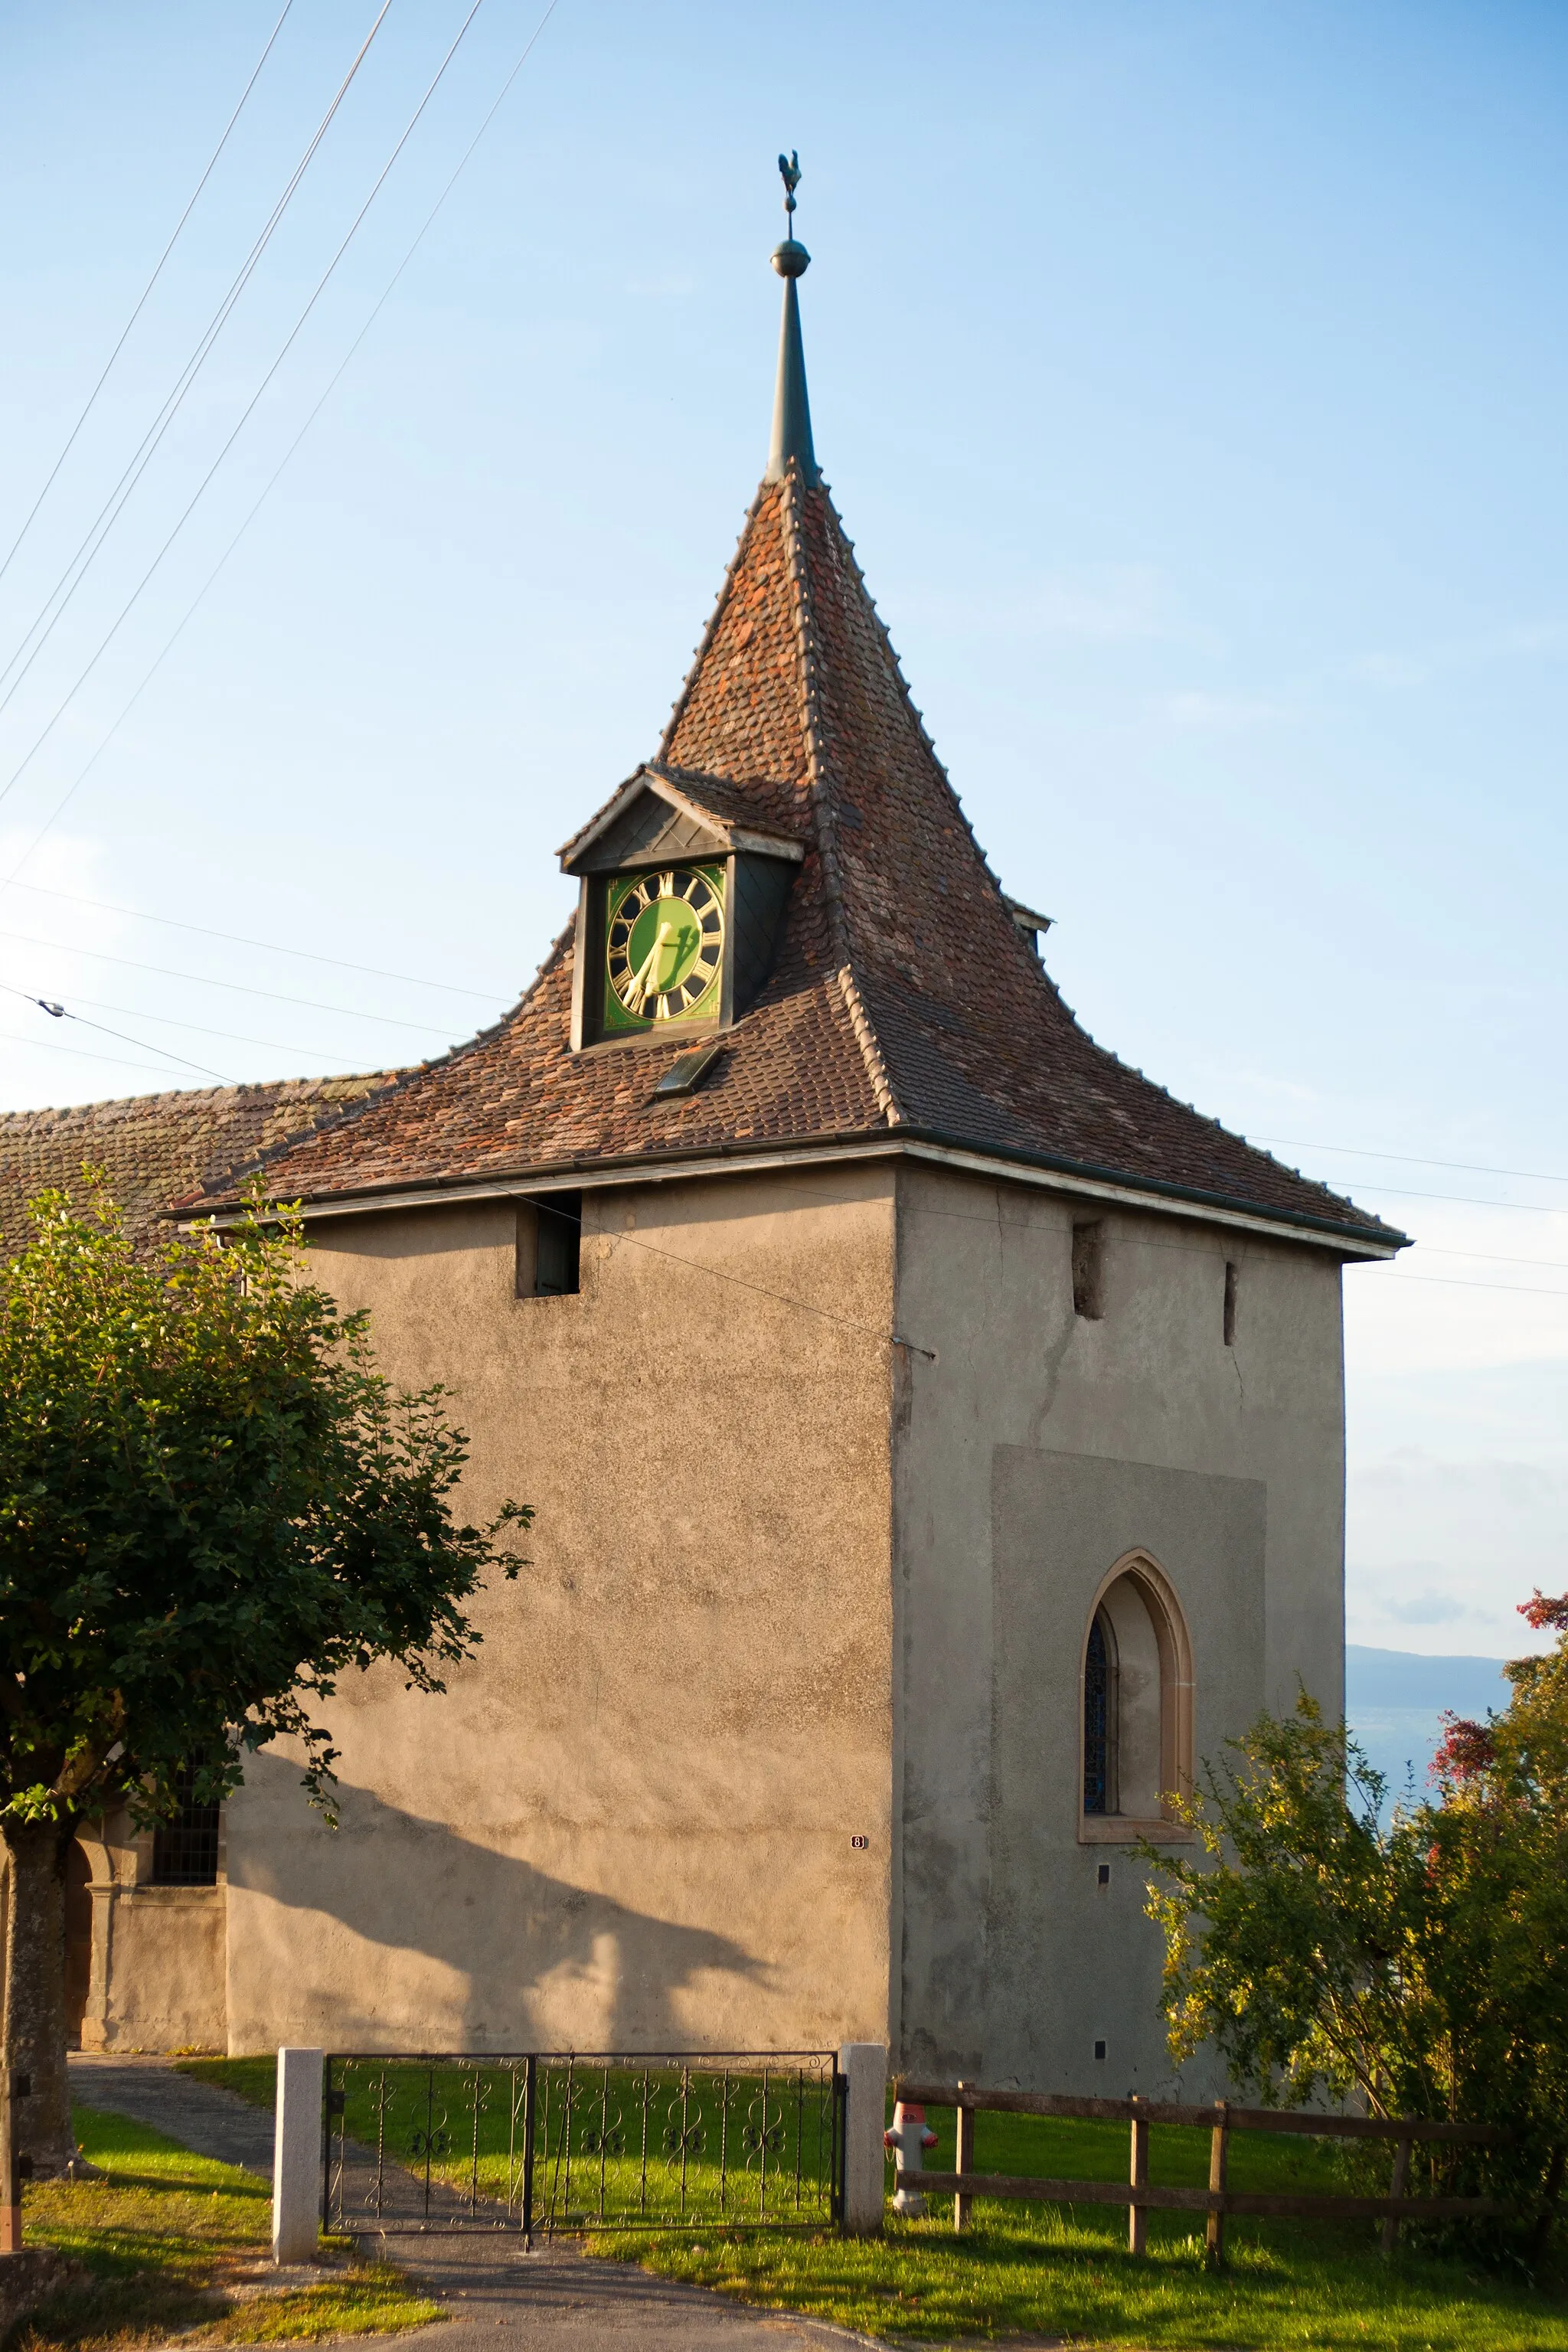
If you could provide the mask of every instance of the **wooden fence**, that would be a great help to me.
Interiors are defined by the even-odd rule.
[[[957,2111],[957,2168],[953,2171],[898,2172],[899,2187],[954,2194],[954,2230],[965,2229],[973,2198],[1128,2207],[1130,2252],[1144,2252],[1148,2210],[1184,2210],[1205,2214],[1207,2255],[1215,2264],[1222,2261],[1226,2215],[1336,2219],[1382,2219],[1384,2252],[1393,2252],[1401,2220],[1491,2217],[1510,2210],[1495,2200],[1475,2197],[1412,2197],[1406,2193],[1412,2147],[1416,2142],[1498,2146],[1511,2137],[1510,2133],[1448,2123],[1348,2116],[1248,2107],[1223,2102],[1203,2106],[1143,2098],[1077,2097],[988,2089],[965,2082],[937,2083],[900,2077],[894,2083],[895,2099]],[[1230,2135],[1247,2130],[1330,2137],[1392,2139],[1395,2144],[1390,2192],[1386,2197],[1233,2190],[1226,2185]],[[974,2116],[981,2112],[1121,2122],[1130,2126],[1129,2181],[1121,2183],[976,2173],[973,2168]],[[1211,2137],[1208,2189],[1155,2186],[1149,2183],[1149,2132],[1153,2124],[1209,2127]]]

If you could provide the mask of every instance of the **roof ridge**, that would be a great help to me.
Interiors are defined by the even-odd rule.
[[[310,1136],[336,1129],[370,1105],[384,1101],[426,1065],[420,1065],[394,1074],[385,1083],[335,1107],[329,1115],[305,1128],[292,1129],[269,1145],[219,1170],[207,1170],[195,1191],[170,1198],[168,1209],[199,1214],[202,1202],[207,1196],[234,1189]]]
[[[832,782],[828,771],[817,691],[820,648],[813,607],[809,566],[805,546],[800,501],[805,486],[798,460],[792,457],[785,467],[781,486],[780,509],[786,574],[795,605],[795,635],[800,665],[800,707],[808,783],[831,941],[837,955],[841,990],[872,1088],[889,1126],[901,1123],[901,1112],[872,1022],[856,980],[850,935],[844,909]],[[822,489],[831,512],[831,500],[823,483]]]
[[[889,1126],[900,1126],[905,1123],[872,1023],[860,994],[851,966],[847,962],[838,969],[837,978],[874,1094]]]
[[[132,1096],[98,1097],[78,1104],[45,1104],[0,1112],[0,1136],[27,1121],[72,1119],[84,1120],[118,1109],[142,1111],[161,1105],[207,1100],[235,1099],[264,1094],[277,1096],[290,1088],[316,1088],[352,1083],[371,1073],[331,1072],[314,1076],[222,1082],[198,1088],[172,1088]]]
[[[744,519],[733,555],[727,566],[711,612],[671,710],[671,714],[661,737],[655,761],[664,763],[703,667],[704,662],[719,626],[752,527],[770,486],[760,484]]]

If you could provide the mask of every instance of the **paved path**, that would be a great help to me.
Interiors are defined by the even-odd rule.
[[[120,2114],[149,2126],[200,2155],[272,2177],[275,2127],[270,2115],[221,2088],[197,2081],[156,2060],[121,2059],[72,2053],[68,2061],[71,2095],[80,2104]]]
[[[869,2344],[870,2340],[788,2315],[754,2312],[708,2292],[656,2278],[634,2264],[605,2261],[560,2247],[528,2256],[465,2241],[434,2240],[416,2244],[400,2239],[392,2251],[452,2313],[448,2322],[403,2336],[398,2343],[426,2352],[826,2352],[826,2347]]]
[[[825,2352],[825,2347],[870,2344],[871,2340],[791,2315],[757,2313],[709,2292],[655,2278],[634,2264],[595,2259],[562,2245],[524,2255],[515,2237],[491,2239],[463,2235],[384,2241],[387,2254],[421,2281],[451,2315],[449,2321],[397,2338],[411,2352]],[[201,2154],[271,2177],[273,2128],[271,2116],[216,2086],[195,2082],[162,2062],[72,2055],[69,2066],[73,2096],[81,2104],[128,2116]],[[361,2242],[379,2252],[384,2242],[373,2237]]]

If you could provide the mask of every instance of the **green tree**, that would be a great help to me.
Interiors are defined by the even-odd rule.
[[[1486,2158],[1433,2147],[1426,2155],[1433,2175],[1455,2186],[1485,2171],[1491,2188],[1521,2206],[1538,2246],[1562,2183],[1568,2128],[1568,1601],[1536,1595],[1521,1613],[1558,1637],[1552,1654],[1510,1664],[1510,1701],[1483,1724],[1451,1717],[1434,1764],[1432,1794],[1379,1824],[1385,1788],[1341,1725],[1330,1725],[1304,1693],[1291,1718],[1261,1717],[1205,1771],[1202,1790],[1179,1809],[1200,1840],[1198,1859],[1144,1849],[1154,1873],[1148,1902],[1165,1941],[1163,2000],[1170,2048],[1178,2063],[1210,2043],[1264,2104],[1347,2100],[1374,2114],[1503,2126],[1513,2141]]]
[[[509,1502],[488,1528],[458,1523],[450,1504],[467,1457],[465,1438],[447,1423],[441,1389],[396,1393],[374,1367],[365,1315],[344,1315],[303,1272],[299,1222],[254,1203],[244,1223],[221,1237],[210,1229],[133,1249],[101,1177],[89,1171],[85,1210],[51,1192],[29,1204],[34,1237],[0,1271],[0,1821],[10,1869],[5,1981],[7,2059],[33,2082],[18,2118],[23,2145],[42,2174],[68,2168],[73,2157],[66,2077],[64,1866],[79,1823],[123,1801],[141,1823],[172,1812],[181,1767],[194,1767],[195,1801],[216,1802],[241,1779],[244,1752],[287,1735],[303,1745],[305,1783],[328,1811],[334,1751],[321,1716],[342,1672],[393,1660],[416,1689],[440,1691],[440,1668],[466,1657],[478,1636],[462,1607],[490,1570],[518,1571],[506,1540],[531,1514]]]

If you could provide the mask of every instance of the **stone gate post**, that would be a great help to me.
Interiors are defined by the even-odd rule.
[[[844,2223],[847,2233],[859,2236],[879,2234],[883,2227],[886,2154],[883,2139],[886,2118],[887,2049],[879,2043],[852,2042],[841,2046],[838,2066],[847,2079]]]
[[[322,2135],[323,2051],[318,2048],[284,2048],[278,2051],[275,2115],[275,2157],[272,2251],[275,2263],[293,2264],[313,2262],[318,2257]]]

